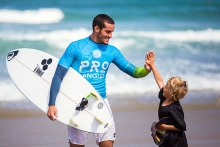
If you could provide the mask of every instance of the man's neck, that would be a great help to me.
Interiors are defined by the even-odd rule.
[[[96,38],[94,34],[91,34],[90,37],[91,40],[96,43],[100,43],[97,41],[97,36]]]

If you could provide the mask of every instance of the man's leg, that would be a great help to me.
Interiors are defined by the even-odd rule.
[[[95,136],[97,145],[99,145],[99,147],[113,147],[114,140],[116,139],[115,126],[114,120],[113,123],[109,130],[107,132],[99,134],[94,134]]]
[[[88,132],[82,131],[72,127],[68,127],[68,138],[70,147],[84,147],[86,143],[86,140]]]
[[[105,140],[107,141],[103,141],[99,143],[99,147],[113,147],[113,145],[114,141],[110,140]]]
[[[69,141],[70,147],[84,147],[84,145],[81,145],[73,144],[70,142]]]

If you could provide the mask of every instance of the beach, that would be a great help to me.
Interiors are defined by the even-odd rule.
[[[20,104],[14,102],[10,104],[8,103],[0,103],[0,147],[9,147],[13,146],[20,147],[61,147],[69,146],[67,140],[67,126],[66,126],[58,121],[50,121],[42,111],[34,106],[30,101],[23,101],[21,105],[26,106],[21,109]],[[152,102],[135,98],[109,98],[113,113],[116,125],[116,140],[114,144],[115,147],[156,147],[151,136],[150,127],[152,122],[157,121],[157,99]],[[189,147],[211,147],[218,146],[220,142],[219,138],[220,134],[220,127],[218,126],[220,122],[220,107],[217,103],[211,103],[207,102],[206,105],[186,104],[182,104],[184,110],[187,127],[186,135],[188,140]],[[86,147],[93,147],[97,146],[93,135],[89,133],[87,140]]]

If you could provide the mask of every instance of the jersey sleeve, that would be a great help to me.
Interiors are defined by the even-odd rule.
[[[68,70],[68,69],[58,64],[58,65],[55,72],[54,76],[52,80],[50,91],[50,93],[49,104],[48,104],[49,106],[54,105],[55,105],[56,98],[60,89],[60,86],[62,81],[66,74]]]
[[[115,57],[113,61],[114,64],[121,70],[131,76],[135,78],[139,78],[144,77],[150,73],[150,71],[147,71],[145,68],[141,67],[137,67],[132,64],[126,60],[120,51],[116,48],[115,49]]]
[[[73,42],[69,44],[69,45],[60,59],[53,78],[52,81],[51,85],[50,92],[49,106],[51,105],[55,105],[56,98],[60,89],[60,86],[62,81],[68,70],[71,66],[76,57],[77,53],[76,43]]]
[[[72,43],[74,42],[70,43],[69,45],[60,59],[58,64],[68,69],[70,68],[75,59],[77,55],[78,50],[77,52],[77,50],[76,43]]]

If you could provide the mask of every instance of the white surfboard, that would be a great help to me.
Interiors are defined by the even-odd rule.
[[[84,131],[98,133],[103,133],[107,131],[112,124],[113,120],[113,117],[109,107],[106,103],[90,83],[77,72],[71,68],[70,68],[67,73],[62,82],[61,87],[56,100],[56,106],[58,110],[58,116],[57,120],[65,124]],[[41,51],[33,49],[23,48],[21,49],[17,49],[9,52],[6,58],[6,64],[8,72],[12,80],[16,86],[21,92],[27,98],[39,108],[47,114],[49,98],[51,82],[56,69],[58,63],[58,59],[51,55]],[[86,108],[82,107],[83,103],[88,103]]]

